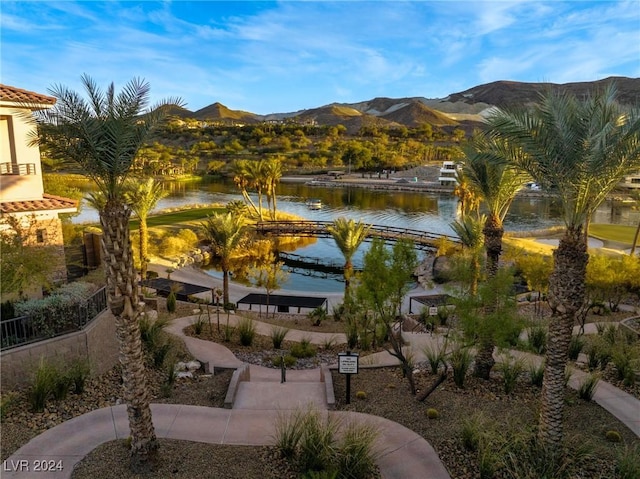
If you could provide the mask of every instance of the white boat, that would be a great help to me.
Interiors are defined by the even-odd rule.
[[[306,204],[309,209],[315,209],[313,210],[321,209],[322,207],[322,201],[319,199],[308,199],[307,201],[306,199]]]

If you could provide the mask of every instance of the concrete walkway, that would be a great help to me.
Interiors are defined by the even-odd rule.
[[[153,419],[158,437],[216,444],[259,445],[273,444],[274,427],[279,414],[312,403],[325,414],[337,417],[342,421],[364,421],[375,425],[380,433],[376,448],[380,455],[378,462],[383,479],[421,478],[426,479],[450,479],[449,475],[433,448],[426,440],[411,430],[384,418],[351,412],[326,411],[327,397],[321,383],[319,370],[287,371],[287,383],[279,384],[279,370],[249,365],[251,381],[241,383],[232,409],[224,409],[182,405],[152,404]],[[127,437],[129,433],[125,405],[96,410],[68,421],[39,435],[17,451],[4,463],[3,478],[70,478],[74,465],[97,446],[108,441]],[[193,356],[203,362],[208,362],[210,367],[237,368],[244,365],[223,345],[186,336],[181,331],[197,318],[192,316],[176,320],[166,329],[170,332],[182,338]],[[594,397],[595,401],[629,427],[636,435],[640,436],[640,401],[607,383],[601,381]],[[417,361],[424,359],[423,349],[429,345],[442,345],[443,336],[418,333],[402,333]],[[23,465],[33,468],[35,460],[63,460],[64,470],[55,472],[10,471]],[[385,351],[362,358],[361,363],[379,366],[397,364],[397,360]],[[322,344],[327,338],[320,333],[292,332],[291,339],[300,334],[316,344]],[[586,373],[575,370],[569,385],[578,388]],[[512,350],[511,354],[533,362],[541,361],[542,357]],[[271,328],[261,322],[257,328]],[[235,323],[235,315],[230,315],[230,323]]]

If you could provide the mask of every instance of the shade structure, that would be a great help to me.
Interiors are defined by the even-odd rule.
[[[164,278],[154,278],[146,280],[140,282],[141,285],[146,287],[155,289],[160,296],[167,297],[172,290],[176,293],[176,299],[182,301],[188,301],[188,297],[203,292],[210,292],[212,288]]]
[[[250,293],[237,302],[238,309],[240,304],[248,304],[251,310],[253,305],[267,305],[277,307],[279,312],[289,312],[290,308],[297,308],[299,314],[302,308],[315,309],[322,306],[327,307],[327,298],[323,297],[302,296],[284,295],[270,295],[255,293]]]

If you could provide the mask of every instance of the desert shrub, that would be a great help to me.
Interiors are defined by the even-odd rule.
[[[140,317],[139,322],[140,333],[143,346],[147,352],[151,352],[156,347],[164,342],[165,337],[162,329],[170,323],[170,319],[166,318],[159,318],[154,321],[145,315]]]
[[[542,326],[537,326],[530,328],[528,334],[528,343],[531,350],[537,354],[543,354],[546,352],[547,338],[547,328]]]
[[[515,359],[507,355],[497,366],[497,369],[502,373],[504,390],[506,394],[510,394],[515,388],[518,379],[524,369],[524,365],[522,360]]]
[[[161,395],[166,398],[170,397],[172,395],[175,382],[177,378],[176,365],[176,361],[175,357],[172,357],[171,360],[167,360],[165,364],[165,377],[160,389]]]
[[[638,364],[638,349],[633,347],[621,340],[613,349],[611,356],[611,361],[615,367],[617,378],[624,381],[625,385],[632,386],[635,382],[635,371],[634,364]]]
[[[271,337],[274,349],[280,349],[285,338],[289,331],[289,329],[281,327],[273,327],[271,331]]]
[[[186,244],[187,248],[193,248],[198,244],[199,240],[197,234],[192,230],[188,228],[181,228],[176,236],[176,237],[182,240]]]
[[[566,388],[568,385],[569,381],[570,381],[573,374],[573,371],[571,367],[570,366],[566,366],[565,368],[564,377],[564,387]]]
[[[241,318],[237,324],[237,328],[239,336],[240,344],[244,346],[251,346],[255,337],[256,333],[256,328],[255,324],[252,319],[248,318]]]
[[[374,443],[378,435],[378,433],[372,425],[366,424],[362,424],[350,423],[345,427],[337,448],[337,457],[336,462],[338,470],[337,478],[344,479],[363,479],[373,477],[376,470],[376,462],[377,456],[374,452]]]
[[[435,419],[439,418],[440,415],[438,410],[434,408],[428,408],[425,413],[428,419]]]
[[[303,432],[299,442],[298,463],[301,471],[320,471],[333,469],[333,462],[336,455],[336,440],[335,436],[339,425],[337,421],[330,416],[325,423],[322,419],[319,412],[311,409],[305,415],[302,428]]]
[[[29,403],[33,412],[41,412],[44,410],[47,401],[52,394],[55,387],[58,374],[55,367],[41,358],[39,365],[34,374],[32,382],[27,393]]]
[[[462,444],[464,448],[470,451],[477,451],[479,446],[481,436],[486,428],[486,419],[480,414],[473,414],[471,417],[463,418],[462,422],[461,437]]]
[[[231,326],[225,325],[223,329],[223,341],[225,342],[229,342],[232,340],[234,332],[234,328]]]
[[[293,460],[296,456],[300,440],[302,436],[305,419],[304,413],[300,410],[297,410],[288,415],[279,414],[275,427],[275,446],[283,458]]]
[[[447,365],[446,362],[446,350],[447,346],[446,342],[442,344],[430,345],[426,345],[423,350],[423,353],[427,359],[432,373],[437,374],[441,364],[446,370]]]
[[[354,316],[347,316],[346,321],[346,325],[345,332],[347,339],[347,345],[349,349],[353,349],[357,346],[359,338],[359,330],[357,320]]]
[[[308,338],[304,338],[298,343],[294,343],[291,348],[290,354],[297,358],[305,358],[314,357],[317,353],[315,347],[313,346]]]
[[[337,343],[337,338],[334,336],[332,336],[328,338],[323,340],[322,345],[322,346],[324,350],[328,350],[334,347]]]
[[[600,379],[597,375],[593,374],[589,374],[579,386],[578,391],[578,396],[582,399],[586,401],[591,401],[596,390]]]
[[[472,361],[472,357],[468,349],[463,347],[458,347],[452,351],[450,355],[450,360],[453,372],[453,378],[455,383],[459,388],[463,388],[465,379]]]
[[[584,340],[581,336],[572,336],[571,341],[569,347],[568,356],[570,360],[575,361],[577,360],[580,353],[581,353],[585,343]]]
[[[87,360],[78,359],[73,361],[68,369],[67,375],[70,381],[72,387],[75,394],[80,394],[84,392],[85,384],[90,374],[90,366]]]
[[[577,466],[586,462],[590,462],[593,458],[589,449],[585,444],[575,444],[568,448],[563,448],[559,451],[555,448],[548,447],[533,434],[523,434],[510,441],[503,459],[503,467],[508,477],[523,479],[567,479],[577,477],[574,472]]]
[[[17,398],[17,394],[13,392],[7,392],[0,395],[0,420],[5,418],[6,414],[18,403]]]
[[[166,304],[167,311],[170,313],[174,313],[176,311],[177,305],[177,300],[176,295],[172,290],[168,295],[167,297]]]
[[[446,326],[448,319],[450,315],[450,311],[448,307],[446,306],[439,306],[437,310],[437,317],[439,321],[441,326]]]
[[[545,367],[544,362],[537,365],[533,363],[530,364],[528,372],[529,372],[530,383],[535,386],[540,387],[542,386],[543,382]]]
[[[626,446],[624,449],[620,450],[617,456],[616,467],[616,471],[618,479],[637,479],[640,475],[640,447],[637,443],[632,446]]]
[[[174,258],[183,254],[190,250],[192,245],[179,236],[170,235],[163,238],[159,246],[158,251],[160,255],[169,258]]]
[[[311,320],[312,321],[312,325],[316,326],[320,326],[321,322],[326,319],[327,315],[327,313],[324,307],[321,306],[316,308],[308,314],[308,316]]]
[[[198,319],[197,317],[192,324],[193,332],[196,336],[200,336],[202,333],[206,324],[206,320],[201,316],[203,315],[198,315]]]
[[[282,365],[283,360],[284,362],[285,367],[292,367],[297,363],[297,359],[293,356],[288,354],[287,355],[277,356],[272,357],[271,361],[273,365],[277,367],[281,367]]]

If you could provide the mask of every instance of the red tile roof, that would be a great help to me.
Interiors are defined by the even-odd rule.
[[[0,99],[2,100],[20,103],[27,103],[48,104],[52,105],[56,103],[56,98],[26,90],[7,85],[0,84]]]
[[[0,202],[0,213],[5,214],[24,212],[33,212],[47,210],[53,210],[73,208],[77,208],[78,202],[72,199],[46,194],[44,194],[42,200],[18,201]]]

